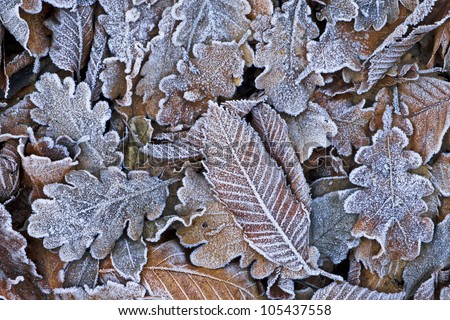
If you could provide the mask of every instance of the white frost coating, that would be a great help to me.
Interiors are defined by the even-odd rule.
[[[127,279],[130,279],[136,282],[140,282],[140,274],[143,267],[147,261],[147,250],[146,243],[141,239],[134,241],[129,238],[124,234],[116,243],[114,248],[111,253],[111,257],[112,263],[114,267],[119,273],[119,274]]]
[[[405,293],[403,292],[391,294],[384,293],[370,290],[362,287],[351,285],[347,282],[341,283],[334,282],[324,288],[322,288],[317,291],[312,298],[312,300],[403,300],[405,297]]]

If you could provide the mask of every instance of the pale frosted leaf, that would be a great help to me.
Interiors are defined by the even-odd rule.
[[[138,240],[141,236],[145,217],[150,220],[157,219],[164,208],[168,192],[167,186],[170,182],[165,182],[142,171],[130,171],[127,176],[114,166],[100,172],[100,180],[86,171],[71,171],[65,177],[67,184],[52,184],[44,187],[44,192],[51,200],[41,199],[35,201],[32,206],[35,213],[29,219],[28,233],[34,237],[44,238],[44,246],[50,249],[61,247],[59,251],[60,256],[63,261],[70,261],[78,259],[82,256],[86,248],[91,247],[91,253],[94,258],[101,259],[105,257],[114,246],[116,240],[120,238],[123,230],[128,222],[127,235],[134,240]]]
[[[179,60],[183,58],[183,49],[173,44],[172,37],[176,25],[176,21],[171,14],[171,8],[167,8],[164,12],[158,26],[160,33],[150,41],[150,54],[147,61],[143,66],[141,72],[142,79],[139,82],[136,88],[136,94],[143,96],[143,99],[150,107],[158,105],[160,99],[164,98],[164,94],[159,88],[160,81],[165,77],[177,73],[177,64]]]
[[[52,43],[49,54],[54,64],[61,69],[73,72],[80,78],[80,71],[84,66],[88,57],[94,33],[93,24],[93,8],[89,6],[81,6],[74,9],[57,9],[54,18],[46,21],[46,25],[52,32]]]
[[[320,289],[316,292],[312,298],[312,300],[402,300],[406,297],[404,292],[392,294],[382,293],[383,292],[372,291],[366,288],[351,285],[345,282],[341,283],[334,282],[324,288]]]
[[[422,250],[421,255],[413,261],[409,262],[404,271],[403,275],[405,290],[408,295],[414,294],[419,286],[434,272],[450,265],[450,246],[448,245],[450,240],[450,217],[448,214],[445,219],[440,223],[437,226],[432,242],[428,244],[424,244]]]
[[[286,180],[282,170],[277,165],[264,148],[263,144],[257,133],[246,123],[236,116],[232,115],[217,105],[211,105],[207,114],[205,128],[204,152],[206,159],[204,163],[208,171],[206,175],[218,197],[235,216],[237,222],[243,230],[246,241],[259,253],[272,262],[285,266],[295,271],[304,270],[312,274],[319,273],[308,264],[315,265],[315,261],[310,261],[308,240],[309,218],[309,213],[303,204],[296,201],[290,189],[286,184]]]
[[[358,7],[353,0],[323,0],[319,2],[325,6],[317,14],[317,18],[321,21],[326,19],[329,24],[335,25],[337,21],[350,21],[357,16],[358,12]]]
[[[255,80],[255,84],[258,89],[264,89],[270,103],[279,111],[293,115],[297,115],[307,108],[307,102],[311,96],[317,84],[323,84],[321,75],[311,74],[306,57],[306,44],[308,40],[319,36],[319,31],[309,15],[311,11],[305,0],[295,1],[291,0],[284,3],[281,10],[276,11],[271,19],[272,28],[263,32],[261,41],[257,44],[254,66],[266,69]]]
[[[192,0],[180,0],[174,6],[172,10],[172,14],[175,19],[181,21],[176,30],[173,36],[173,42],[178,46],[184,46],[189,52],[195,43],[202,43],[216,41],[230,42],[234,40],[239,41],[250,27],[250,22],[245,16],[250,13],[251,9],[249,3],[245,0],[206,0],[202,1]]]
[[[109,281],[105,285],[96,287],[91,289],[85,285],[84,289],[80,288],[55,289],[53,292],[58,300],[129,300],[142,299],[145,294],[145,289],[139,284],[132,282],[128,282],[124,285]]]
[[[392,23],[399,18],[399,1],[411,11],[415,9],[419,2],[418,0],[354,0],[359,7],[358,14],[355,20],[355,31],[367,30],[371,27],[378,31],[384,27],[386,23]]]
[[[240,48],[239,44],[235,42],[217,42],[213,41],[211,45],[199,44],[194,45],[193,50],[194,57],[189,61],[180,60],[177,66],[178,74],[165,77],[160,83],[160,89],[165,93],[166,98],[160,102],[160,110],[157,116],[157,122],[162,125],[192,124],[196,118],[207,110],[209,100],[214,100],[218,97],[231,98],[235,92],[236,86],[241,83],[245,63],[243,57],[243,52]],[[220,64],[220,68],[216,67]]]
[[[20,163],[21,165],[20,157],[16,149],[16,144],[13,142],[7,142],[0,150],[0,201],[3,202],[7,200],[13,196],[18,190],[20,186]]]
[[[62,8],[67,9],[74,8],[77,6],[86,6],[94,4],[97,0],[31,0],[34,1],[39,1],[39,2],[43,1],[48,3],[57,8]]]
[[[288,182],[297,200],[301,202],[309,209],[311,200],[310,189],[303,172],[300,162],[290,141],[288,133],[288,127],[285,121],[269,106],[265,104],[260,104],[252,110],[252,125],[262,138],[266,148],[270,154],[284,170]]]
[[[137,53],[136,44],[144,46],[150,39],[150,33],[153,29],[158,17],[156,13],[152,10],[152,6],[146,1],[142,1],[138,2],[130,0],[99,0],[99,2],[104,9],[106,14],[98,16],[98,20],[103,26],[106,32],[110,37],[108,41],[108,45],[111,52],[116,58],[125,63],[127,74],[131,71]]]
[[[127,236],[123,235],[116,243],[111,253],[111,258],[114,268],[118,271],[120,275],[127,279],[130,279],[136,282],[140,282],[140,274],[144,265],[146,264],[147,260],[147,248],[145,242],[141,239],[135,241],[128,238]]]
[[[331,192],[323,196],[313,200],[311,206],[311,221],[310,240],[311,244],[318,248],[320,254],[320,259],[322,262],[327,259],[337,264],[346,259],[348,251],[352,248],[358,245],[359,241],[351,234],[351,230],[357,219],[356,215],[346,213],[344,209],[344,201],[355,189]]]
[[[68,263],[64,270],[64,279],[63,286],[64,288],[75,287],[79,287],[83,288],[85,286],[92,288],[96,285],[99,271],[99,260],[92,258],[90,254],[87,252],[78,260],[73,261]]]
[[[104,167],[121,163],[123,155],[116,150],[119,143],[119,137],[116,131],[110,131],[105,134],[106,123],[110,118],[111,112],[106,102],[98,102],[92,109],[91,104],[91,93],[87,84],[82,82],[75,87],[75,81],[71,78],[66,78],[62,83],[56,74],[44,74],[36,84],[37,91],[31,95],[31,100],[37,107],[30,112],[33,120],[43,126],[47,126],[47,135],[55,139],[62,136],[66,136],[80,144],[81,152],[78,168],[96,172]]]
[[[302,163],[309,159],[314,149],[318,147],[328,147],[331,143],[330,138],[336,135],[338,130],[336,125],[331,118],[327,111],[318,104],[310,102],[306,110],[296,117],[284,117],[288,127],[288,133],[295,150],[299,158]]]
[[[127,91],[127,86],[125,68],[125,63],[122,62],[113,57],[108,57],[103,60],[103,70],[99,73],[99,78],[102,84],[101,90],[103,95],[107,98],[111,100],[122,98],[126,95]]]
[[[19,8],[22,4],[22,0],[0,0],[0,21],[5,27],[15,38],[24,48],[27,48],[27,44],[29,36],[30,31],[26,21],[21,18],[19,14]]]
[[[438,271],[432,273],[431,278],[422,283],[415,293],[414,296],[414,300],[434,300],[435,296],[435,293],[438,282]]]
[[[226,101],[222,104],[230,113],[235,114],[242,118],[248,115],[256,105],[265,100],[267,98],[264,96],[254,100],[248,99],[250,100],[230,100]]]
[[[144,144],[146,144],[150,141],[153,134],[153,128],[151,124],[151,120],[143,116],[137,116],[130,119],[127,126],[128,130],[128,141],[125,148],[124,157],[124,168],[131,170],[139,168],[140,165],[148,160],[144,155],[140,153],[139,148]]]
[[[229,263],[236,257],[240,257],[240,268],[246,268],[251,265],[250,272],[253,278],[260,279],[265,278],[273,272],[275,265],[265,259],[254,251],[245,240],[243,232],[236,223],[232,213],[222,204],[215,198],[206,179],[200,174],[196,173],[191,169],[186,170],[186,176],[183,180],[183,187],[179,189],[178,196],[182,204],[175,208],[180,216],[187,216],[194,221],[177,228],[177,234],[181,244],[190,248],[196,247],[190,256],[190,260],[194,265],[211,269],[215,269],[223,267]]]
[[[437,190],[441,193],[442,196],[446,197],[450,197],[450,153],[440,153],[431,168],[432,177],[432,181]]]
[[[446,286],[448,287],[443,288],[440,293],[440,300],[450,300],[450,286]]]
[[[91,90],[92,94],[91,101],[97,101],[100,96],[101,90],[101,81],[99,81],[99,77],[104,68],[103,60],[106,56],[107,52],[107,35],[100,23],[95,23],[95,29],[89,59],[86,75],[84,80],[88,85]]]
[[[141,283],[146,289],[150,296],[168,299],[179,300],[183,300],[187,299],[192,300],[220,300],[224,299],[229,300],[250,300],[260,298],[256,282],[250,276],[247,270],[239,268],[238,264],[230,264],[222,269],[214,270],[210,270],[205,268],[195,267],[189,264],[187,255],[182,247],[175,241],[170,241],[154,246],[149,246],[148,255],[148,262],[144,267],[141,277]]]
[[[433,233],[433,223],[430,218],[421,216],[428,209],[422,198],[432,193],[433,188],[429,180],[421,176],[407,172],[418,167],[422,164],[420,156],[416,152],[404,149],[409,142],[403,131],[395,127],[391,129],[380,130],[373,136],[373,145],[360,148],[355,157],[356,162],[364,165],[353,170],[350,175],[350,182],[365,188],[354,193],[347,198],[345,204],[345,210],[349,213],[358,213],[359,217],[352,231],[353,236],[375,239],[382,246],[378,256],[385,252],[392,260],[413,260],[419,255],[421,242],[431,242]]]

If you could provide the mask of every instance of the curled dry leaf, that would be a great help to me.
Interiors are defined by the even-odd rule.
[[[315,257],[310,255],[308,234],[309,224],[309,213],[303,204],[296,201],[291,191],[286,184],[286,180],[282,171],[270,157],[257,134],[248,124],[216,105],[211,105],[207,115],[204,131],[205,136],[203,149],[206,159],[204,164],[207,169],[206,177],[213,187],[219,198],[235,216],[237,222],[243,230],[246,240],[251,247],[270,261],[296,271],[304,270],[312,274],[320,272],[315,267]]]
[[[44,192],[51,200],[38,199],[32,205],[34,213],[29,220],[28,233],[34,237],[44,238],[44,246],[49,249],[60,247],[59,253],[62,261],[73,261],[81,258],[86,248],[90,247],[92,256],[98,259],[104,258],[112,249],[115,243],[120,237],[125,226],[128,222],[127,235],[135,241],[141,238],[145,217],[150,220],[157,219],[164,208],[168,192],[167,186],[171,181],[162,181],[158,178],[149,176],[148,172],[138,171],[132,171],[126,175],[114,166],[100,172],[100,180],[86,171],[72,171],[67,174],[65,179],[68,184],[51,184],[44,187]]]
[[[148,262],[143,268],[141,283],[145,288],[150,296],[159,298],[179,300],[197,300],[201,299],[206,300],[220,300],[259,299],[260,297],[256,283],[249,275],[247,271],[234,264],[230,264],[221,269],[215,270],[211,270],[204,268],[195,267],[189,264],[187,256],[182,247],[175,241],[170,241],[155,245],[149,246],[148,257]]]
[[[312,298],[312,300],[402,300],[406,297],[404,292],[392,294],[388,294],[370,290],[366,288],[351,285],[345,282],[341,283],[334,282],[324,288],[320,289],[316,292]]]

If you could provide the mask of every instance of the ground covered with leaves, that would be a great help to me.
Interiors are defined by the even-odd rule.
[[[450,299],[450,93],[450,1],[443,0],[0,0],[0,297],[7,299]]]

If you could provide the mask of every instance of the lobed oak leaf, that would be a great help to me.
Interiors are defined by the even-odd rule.
[[[128,282],[124,285],[109,281],[105,285],[96,287],[92,289],[86,286],[83,288],[75,287],[64,289],[60,288],[53,291],[57,300],[129,300],[142,299],[145,294],[145,289],[140,285],[134,282]]]
[[[116,243],[111,253],[111,258],[112,264],[122,277],[126,279],[130,279],[136,282],[140,282],[140,274],[143,268],[147,261],[147,249],[146,244],[141,238],[135,241],[128,238],[127,236],[123,235]]]
[[[194,45],[193,51],[194,57],[188,61],[180,60],[177,65],[178,74],[168,76],[162,79],[159,87],[166,95],[165,99],[160,101],[160,109],[156,119],[159,124],[164,125],[170,125],[174,126],[180,124],[192,125],[197,117],[206,111],[208,107],[208,101],[217,99],[217,97],[231,98],[235,91],[236,87],[242,80],[242,76],[245,63],[243,56],[243,51],[240,49],[241,45],[235,42],[219,42],[213,41],[211,45],[199,44]]]
[[[186,299],[193,300],[205,300],[209,299],[218,300],[259,299],[260,297],[256,283],[245,269],[241,269],[237,264],[230,264],[222,269],[212,270],[193,266],[189,264],[187,255],[181,246],[175,241],[171,241],[149,246],[148,255],[148,262],[143,269],[141,283],[146,289],[149,296],[167,299],[182,300]]]
[[[64,281],[62,286],[65,288],[75,287],[79,287],[83,288],[85,286],[92,288],[94,288],[97,282],[99,271],[99,260],[92,258],[90,254],[87,252],[78,260],[72,261],[68,263],[64,269],[63,273],[63,277]]]
[[[312,298],[312,300],[403,300],[405,297],[405,293],[403,292],[391,294],[384,293],[370,290],[366,288],[361,287],[352,285],[346,282],[342,283],[333,282],[329,285],[316,291],[316,292]]]
[[[33,237],[44,238],[44,246],[49,249],[60,247],[59,254],[63,261],[71,261],[81,258],[86,248],[91,247],[91,255],[97,259],[102,259],[111,251],[128,223],[127,234],[132,240],[138,240],[142,233],[145,217],[150,220],[155,219],[161,215],[168,193],[167,185],[173,181],[163,181],[143,171],[132,171],[128,173],[128,177],[117,168],[111,167],[100,172],[100,180],[86,171],[72,171],[67,174],[65,179],[68,184],[51,184],[44,187],[44,192],[51,200],[37,199],[32,206],[34,213],[29,219],[28,233]]]
[[[3,148],[0,149],[0,203],[8,200],[19,190],[20,184],[20,163],[21,165],[20,157],[16,149],[16,143],[11,141],[4,144]]]
[[[356,162],[364,165],[353,170],[350,175],[350,181],[364,188],[355,192],[346,199],[344,207],[348,213],[358,213],[359,217],[352,231],[353,236],[374,239],[382,246],[377,258],[384,253],[394,260],[413,260],[419,255],[421,242],[430,242],[433,234],[433,223],[430,218],[421,216],[428,209],[422,198],[432,193],[433,189],[429,180],[416,174],[409,173],[408,170],[418,168],[421,164],[420,156],[416,152],[404,149],[409,142],[403,131],[395,127],[380,130],[373,136],[373,145],[360,148],[355,157]]]
[[[284,174],[264,148],[262,141],[251,127],[239,118],[232,115],[217,105],[211,105],[207,114],[204,129],[204,143],[203,150],[206,159],[203,163],[207,169],[206,177],[211,184],[218,197],[228,208],[233,213],[238,224],[243,230],[245,239],[253,249],[270,261],[283,266],[294,271],[304,271],[311,274],[318,274],[320,270],[314,269],[315,261],[310,261],[308,240],[309,218],[309,213],[302,203],[297,202],[287,185]]]
[[[329,24],[335,25],[337,21],[350,21],[357,16],[358,12],[358,7],[354,1],[355,0],[320,0],[315,2],[320,3],[323,7],[317,14],[318,20],[322,21],[326,19]]]
[[[251,8],[247,0],[206,0],[202,1],[190,0],[180,0],[172,7],[172,15],[176,20],[181,21],[173,35],[173,42],[176,46],[183,47],[189,52],[193,48],[194,44],[201,43],[211,43],[215,41],[230,42],[234,40],[239,41],[244,35],[250,27],[250,22],[245,16],[250,13]]]
[[[48,136],[56,139],[63,136],[68,137],[81,147],[78,169],[87,169],[91,172],[97,172],[102,168],[122,162],[122,154],[116,150],[119,143],[119,137],[116,131],[110,131],[105,134],[106,122],[110,119],[111,113],[107,102],[99,102],[91,109],[91,93],[87,84],[82,82],[75,87],[75,81],[71,78],[66,78],[62,83],[56,74],[44,74],[36,84],[37,91],[31,95],[31,101],[38,107],[31,111],[31,116],[34,121],[46,127]]]
[[[265,68],[264,72],[255,79],[255,86],[259,89],[264,89],[270,103],[279,111],[293,115],[297,115],[307,108],[307,102],[318,84],[323,85],[322,76],[312,73],[308,66],[306,45],[307,41],[319,36],[319,31],[309,15],[311,11],[305,0],[291,0],[284,3],[281,10],[275,11],[271,20],[272,28],[263,32],[261,41],[258,43],[254,63],[255,67]]]

